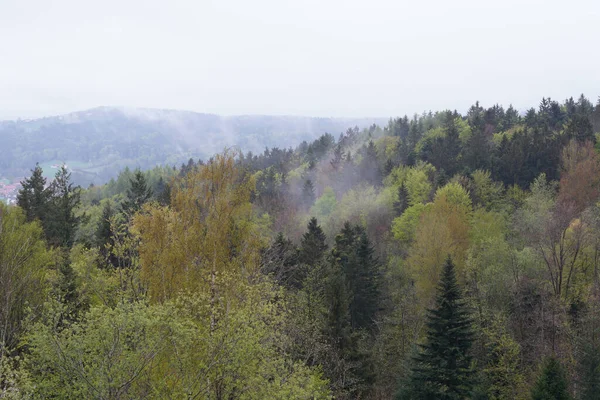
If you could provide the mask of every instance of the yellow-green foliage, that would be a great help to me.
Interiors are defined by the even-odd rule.
[[[0,327],[0,351],[5,346],[11,348],[15,345],[25,314],[25,308],[29,306],[36,314],[45,297],[50,268],[55,262],[55,253],[46,249],[42,229],[37,221],[27,223],[21,208],[6,206],[0,202]]]
[[[383,155],[387,159],[393,158],[397,151],[397,147],[399,142],[399,137],[391,136],[383,136],[375,141],[376,148],[378,154]]]
[[[477,170],[471,174],[473,180],[474,188],[474,194],[479,204],[486,209],[497,209],[500,205],[503,189],[502,184],[495,182],[491,179],[491,174],[489,171]]]
[[[446,137],[446,133],[444,129],[441,127],[437,127],[427,131],[415,146],[415,153],[420,154],[424,145],[428,140],[432,140],[438,138],[442,138]]]
[[[408,207],[400,217],[395,218],[392,224],[392,231],[395,239],[396,239],[403,243],[408,244],[413,240],[416,229],[424,213],[431,207],[431,202],[426,205],[422,203],[419,203],[412,206]]]
[[[50,324],[36,323],[26,340],[32,351],[28,362],[35,384],[34,394],[40,398],[78,399],[83,398],[117,398],[182,399],[191,397],[204,399],[220,397],[242,399],[330,399],[326,383],[318,372],[285,357],[285,348],[291,344],[281,329],[285,313],[280,294],[268,285],[257,285],[247,291],[241,306],[228,312],[214,326],[210,310],[210,296],[204,292],[181,296],[173,301],[151,305],[142,302],[122,303],[115,307],[94,306],[84,316],[82,320],[57,330]],[[55,309],[48,313],[61,314],[60,305],[54,305]]]
[[[429,179],[426,169],[422,168],[413,168],[408,171],[405,182],[404,183],[408,192],[409,204],[414,205],[420,203],[425,203],[429,198],[432,189],[432,185]]]
[[[418,293],[424,301],[430,301],[435,287],[439,279],[440,269],[448,255],[452,257],[457,269],[457,274],[464,282],[464,268],[469,242],[469,221],[471,210],[471,202],[467,192],[459,185],[452,182],[437,191],[434,202],[426,210],[421,219],[421,223],[417,227],[407,261],[407,266],[415,281]]]
[[[153,301],[163,301],[176,295],[179,291],[192,290],[212,291],[214,306],[224,307],[226,302],[237,290],[237,286],[257,272],[259,263],[259,250],[262,245],[262,237],[258,235],[249,196],[254,188],[254,180],[245,176],[243,172],[235,166],[233,154],[217,155],[210,163],[188,174],[179,184],[174,186],[169,207],[146,205],[143,211],[134,218],[132,230],[141,240],[139,250],[142,279],[148,287],[148,293]]]
[[[485,210],[480,208],[474,211],[471,220],[469,235],[470,239],[470,245],[466,267],[467,280],[477,284],[481,294],[492,304],[502,307],[509,303],[513,273],[511,269],[511,250],[506,238],[508,231],[508,223],[504,214]]]
[[[437,190],[435,195],[434,202],[440,201],[443,199],[447,201],[449,205],[459,208],[463,211],[468,214],[470,211],[472,206],[472,202],[470,197],[466,190],[459,184],[454,182],[451,182],[442,187]]]
[[[463,145],[467,144],[472,134],[471,129],[468,123],[468,121],[464,120],[461,118],[456,118],[454,121],[459,133],[459,138]]]

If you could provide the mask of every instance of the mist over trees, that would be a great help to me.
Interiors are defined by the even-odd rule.
[[[206,158],[145,170],[124,169],[105,185],[80,189],[66,168],[59,169],[54,179],[46,179],[33,161],[15,206],[0,206],[0,396],[11,398],[86,398],[461,399],[597,399],[600,382],[600,202],[600,162],[597,136],[600,132],[600,106],[582,96],[559,103],[546,98],[522,115],[512,107],[473,105],[465,115],[448,110],[390,119],[384,126],[352,127],[338,135],[326,134],[292,148],[268,147],[258,153],[229,149]]]

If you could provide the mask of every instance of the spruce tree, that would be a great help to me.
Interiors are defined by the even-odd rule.
[[[43,176],[42,168],[36,163],[35,167],[32,171],[31,177],[20,182],[22,187],[19,191],[17,197],[17,204],[24,212],[28,222],[35,220],[45,221],[48,209],[48,204],[51,194],[48,188],[46,188],[46,180]]]
[[[408,192],[403,182],[399,187],[398,190],[398,198],[394,203],[394,210],[397,216],[401,216],[408,207],[409,205]]]
[[[352,226],[347,221],[340,232],[336,237],[336,243],[332,253],[336,261],[340,266],[348,293],[348,310],[352,329],[360,329],[372,327],[379,304],[379,278],[378,263],[374,256],[374,250],[364,229],[360,226]]]
[[[302,201],[304,205],[308,208],[309,208],[314,204],[315,200],[315,193],[314,186],[311,180],[307,179],[304,184],[303,186],[302,193]]]
[[[350,311],[351,323],[354,329],[370,328],[374,327],[375,317],[379,308],[380,292],[380,275],[378,267],[378,262],[374,255],[374,249],[364,229],[364,228],[357,229],[356,252],[356,268],[354,271],[354,276],[348,276],[352,295],[350,305]]]
[[[81,188],[74,185],[71,181],[71,174],[64,164],[57,172],[54,180],[50,186],[50,191],[52,195],[49,205],[48,217],[45,224],[46,235],[49,242],[53,245],[71,247],[75,239],[75,234],[79,223],[82,217],[75,214],[75,211],[80,204],[81,200]]]
[[[313,266],[323,260],[328,247],[326,241],[326,237],[316,218],[312,216],[307,226],[307,230],[303,235],[301,241],[299,259],[300,262],[308,265]]]
[[[142,205],[152,198],[152,190],[148,186],[143,173],[138,168],[134,173],[133,179],[130,179],[130,187],[127,191],[127,196],[122,205],[122,210],[126,215],[131,216],[141,209]],[[190,159],[190,161],[194,161]]]
[[[118,260],[112,252],[110,248],[114,245],[114,238],[112,230],[111,221],[114,215],[114,212],[109,201],[107,201],[103,207],[101,219],[98,223],[96,231],[96,244],[98,247],[101,255],[108,265],[116,267],[118,266]]]
[[[473,334],[471,328],[472,322],[458,286],[452,261],[449,257],[444,266],[435,302],[435,307],[428,311],[426,340],[413,360],[408,397],[405,393],[399,398],[421,399],[456,400],[468,398],[473,385],[473,372],[470,367],[471,359],[469,352],[471,347]]]
[[[532,390],[532,400],[570,400],[571,398],[568,392],[568,384],[564,370],[558,360],[554,357],[550,357],[546,361],[535,385]]]

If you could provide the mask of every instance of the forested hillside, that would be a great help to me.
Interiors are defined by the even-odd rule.
[[[338,137],[326,133],[313,141],[268,148],[256,154],[231,148],[205,158],[191,160],[178,167],[158,167],[145,171],[125,169],[109,183],[84,190],[74,184],[67,168],[59,169],[54,180],[47,180],[33,159],[16,206],[0,206],[0,394],[6,398],[192,399],[598,399],[600,384],[600,162],[597,140],[600,129],[600,106],[582,96],[559,103],[548,98],[522,115],[512,107],[473,105],[465,115],[449,110],[390,119],[385,125],[348,129]]]
[[[53,117],[30,120],[0,121],[0,148],[4,149],[0,163],[0,178],[24,177],[36,162],[40,163],[46,172],[53,164],[66,163],[73,174],[73,179],[85,187],[90,183],[103,184],[127,166],[147,169],[159,165],[178,165],[192,158],[207,158],[227,147],[238,146],[246,151],[262,151],[266,147],[296,144],[304,140],[312,140],[326,132],[342,132],[349,126],[365,127],[380,120],[374,119],[345,119],[280,116],[235,116],[227,117],[185,111],[106,107],[99,108]]]

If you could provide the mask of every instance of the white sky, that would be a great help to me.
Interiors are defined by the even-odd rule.
[[[487,106],[497,102],[522,108],[536,106],[543,95],[559,100],[584,93],[595,102],[600,94],[600,0],[409,0],[231,0],[0,0],[0,118],[30,117],[68,112],[103,105],[183,109],[221,114],[282,114],[324,116],[392,116],[432,109],[456,108],[463,111],[477,99]]]

